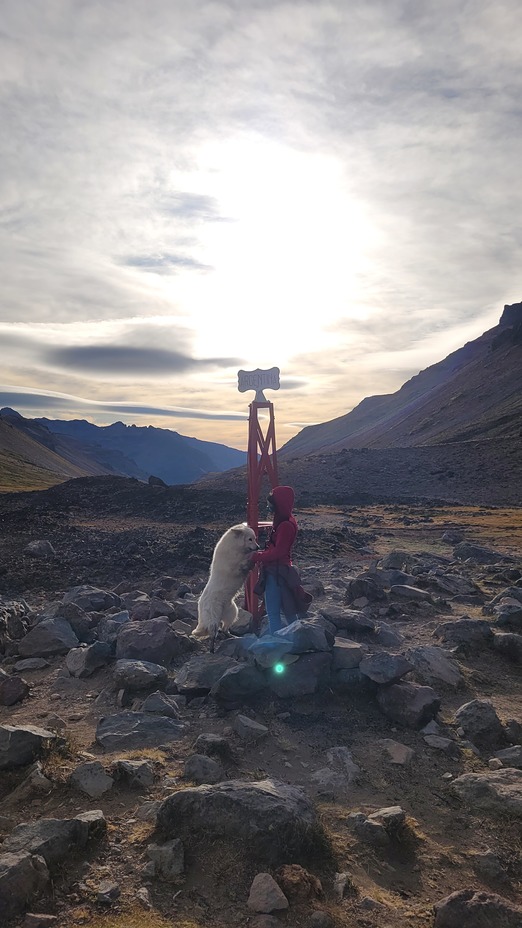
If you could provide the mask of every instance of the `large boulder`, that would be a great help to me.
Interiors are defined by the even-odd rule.
[[[19,726],[1,725],[0,730],[0,770],[16,768],[31,763],[57,737],[54,733],[45,729],[29,726]]]
[[[496,813],[507,818],[517,818],[522,819],[522,770],[511,768],[505,768],[494,771],[489,771],[482,773],[469,773],[456,778],[450,785],[451,791],[472,808],[475,814],[479,811]]]
[[[485,892],[479,892],[473,889],[465,889],[453,893],[434,905],[435,916],[434,928],[520,928],[522,924],[522,907],[496,894]]]
[[[466,542],[462,542],[454,548],[453,554],[455,558],[461,561],[470,559],[479,564],[486,565],[512,561],[513,559],[509,556],[483,546],[473,544]]]
[[[388,684],[398,682],[402,677],[413,669],[413,665],[402,654],[393,654],[383,651],[366,656],[360,661],[359,668],[361,673],[368,677],[373,681],[379,684]]]
[[[176,741],[183,737],[186,726],[178,721],[164,716],[157,716],[151,713],[127,711],[119,713],[100,719],[96,731],[96,741],[107,751],[126,751],[144,747],[154,747]]]
[[[517,663],[522,663],[522,635],[511,632],[498,632],[494,634],[493,643],[494,649],[511,661]]]
[[[493,641],[493,633],[490,623],[484,620],[462,617],[462,618],[440,624],[433,632],[433,636],[440,639],[448,644],[457,646],[463,650],[479,650],[491,645]]]
[[[66,858],[72,848],[86,846],[89,836],[89,828],[86,822],[78,818],[71,819],[41,819],[33,823],[23,823],[16,826],[3,844],[2,849],[12,853],[26,852],[43,857],[48,867]]]
[[[66,619],[57,616],[45,619],[29,631],[19,644],[19,653],[22,658],[31,657],[43,657],[52,655],[63,654],[78,646],[79,640]]]
[[[175,631],[171,626],[166,618],[155,618],[144,622],[132,622],[125,624],[117,638],[116,647],[116,658],[121,659],[137,659],[168,666],[174,657],[178,657],[197,647],[196,643],[186,636]]]
[[[301,789],[270,779],[260,781],[232,780],[222,783],[181,790],[168,797],[160,806],[157,817],[157,828],[168,838],[192,839],[202,836],[207,840],[224,838],[243,842],[257,858],[269,860],[274,864],[305,854],[314,844],[317,838],[313,805]]]
[[[180,694],[189,695],[202,695],[209,692],[226,671],[238,666],[238,662],[231,657],[215,654],[201,654],[191,658],[176,672],[175,682]]]
[[[420,728],[434,718],[440,707],[441,702],[439,698],[431,687],[421,686],[407,682],[403,682],[379,688],[377,695],[377,702],[383,714],[391,720],[412,728]]]
[[[277,667],[267,672],[267,682],[271,691],[280,698],[294,698],[314,693],[330,682],[331,676],[332,657],[330,652],[323,651],[300,656],[298,661],[288,665],[284,665],[282,672],[278,672]]]

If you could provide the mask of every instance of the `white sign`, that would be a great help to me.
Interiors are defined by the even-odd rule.
[[[269,389],[278,390],[280,387],[280,370],[277,366],[267,370],[258,369],[251,371],[238,370],[238,388],[239,392],[245,392],[249,390],[256,390],[255,402],[267,402],[266,398],[263,393],[263,389]]]

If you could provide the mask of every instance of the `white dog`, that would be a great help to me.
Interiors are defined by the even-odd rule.
[[[228,630],[238,615],[238,609],[233,599],[243,585],[252,565],[250,561],[250,554],[259,548],[254,531],[244,522],[234,526],[227,530],[217,543],[212,558],[209,579],[200,597],[198,605],[198,624],[192,634],[197,638],[210,637],[210,652],[214,651],[215,640],[219,629]]]

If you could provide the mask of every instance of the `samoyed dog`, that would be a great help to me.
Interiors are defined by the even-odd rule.
[[[250,556],[258,547],[255,532],[244,522],[234,526],[227,530],[217,543],[213,555],[208,581],[200,597],[198,605],[198,624],[192,634],[196,638],[210,637],[210,650],[213,654],[216,636],[219,629],[228,630],[238,615],[238,609],[233,599],[244,583],[251,568]]]

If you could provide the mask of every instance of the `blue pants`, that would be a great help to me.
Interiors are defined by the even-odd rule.
[[[267,572],[264,597],[269,626],[270,633],[274,633],[285,626],[281,619],[281,591],[276,576]],[[298,616],[294,616],[293,618],[288,620],[288,623],[295,620]]]

